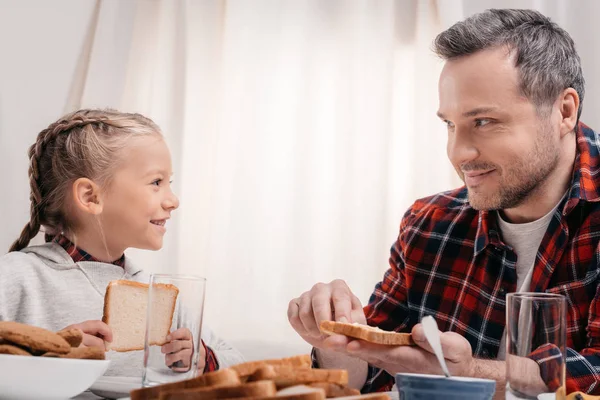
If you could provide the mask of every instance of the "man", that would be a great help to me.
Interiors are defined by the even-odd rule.
[[[447,153],[465,187],[416,201],[401,220],[399,237],[391,250],[390,267],[364,309],[344,281],[337,280],[327,284],[319,284],[289,303],[288,317],[295,330],[314,347],[315,364],[324,368],[347,368],[350,373],[350,384],[365,392],[391,390],[396,372],[437,373],[442,372],[426,340],[419,322],[424,315],[433,315],[442,333],[442,343],[449,368],[454,375],[496,379],[499,396],[505,387],[504,344],[506,293],[524,291],[559,293],[567,297],[567,390],[600,394],[600,203],[600,137],[579,121],[585,86],[578,55],[570,35],[538,12],[527,10],[489,10],[454,25],[435,39],[435,52],[446,61],[439,82],[439,118],[448,126]],[[393,347],[377,345],[339,335],[324,337],[317,327],[322,320],[355,322],[401,332],[411,332],[418,346]],[[522,385],[534,393],[547,390],[538,362],[528,359],[517,375],[523,377]]]

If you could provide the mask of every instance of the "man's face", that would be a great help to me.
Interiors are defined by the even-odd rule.
[[[557,166],[560,152],[558,126],[550,122],[550,118],[540,116],[531,102],[519,92],[518,72],[514,65],[514,61],[505,48],[480,51],[474,54],[447,61],[441,74],[439,84],[439,117],[448,124],[447,153],[460,178],[465,182],[471,206],[477,210],[507,209],[519,206],[540,186]]]

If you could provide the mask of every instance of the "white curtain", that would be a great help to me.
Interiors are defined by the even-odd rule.
[[[164,249],[157,253],[134,251],[132,256],[148,270],[202,275],[208,278],[205,321],[217,334],[236,344],[250,359],[299,353],[308,349],[287,324],[286,312],[288,301],[320,281],[344,278],[364,303],[387,268],[389,248],[395,239],[401,216],[414,199],[460,185],[445,155],[445,127],[434,117],[437,106],[437,79],[442,63],[430,52],[431,41],[446,23],[439,15],[458,11],[433,1],[338,0],[166,1],[131,2],[99,1],[67,107],[108,106],[144,113],[161,125],[174,155],[175,188],[182,202],[170,226]],[[130,45],[115,51],[114,40],[129,41]],[[105,82],[102,77],[111,70],[112,82]]]

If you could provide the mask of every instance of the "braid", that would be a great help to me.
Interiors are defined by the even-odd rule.
[[[62,119],[52,124],[38,134],[36,141],[30,148],[28,154],[30,161],[29,173],[30,187],[30,220],[22,230],[20,236],[11,246],[9,251],[18,251],[28,246],[31,240],[37,235],[40,230],[41,224],[40,220],[43,215],[43,200],[40,188],[40,172],[39,168],[40,160],[49,144],[53,143],[61,133],[68,133],[74,128],[83,127],[89,124],[96,124],[105,122],[107,118],[103,116],[99,118],[88,118],[84,115],[77,115],[76,112],[72,119]],[[48,242],[55,238],[55,234],[45,234],[45,241]]]

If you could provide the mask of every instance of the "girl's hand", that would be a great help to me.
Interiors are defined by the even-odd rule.
[[[191,331],[186,328],[180,328],[170,333],[167,337],[168,343],[167,343],[161,347],[161,353],[166,354],[165,359],[165,364],[174,371],[179,372],[188,372],[191,366],[193,351],[193,339]],[[204,358],[202,358],[202,364],[204,364]]]
[[[81,323],[70,325],[62,329],[78,329],[82,331],[83,335],[83,339],[80,346],[91,347],[98,347],[105,351],[106,349],[105,342],[112,342],[112,332],[109,326],[100,320],[89,320]]]

